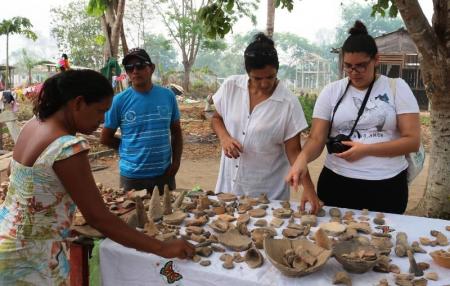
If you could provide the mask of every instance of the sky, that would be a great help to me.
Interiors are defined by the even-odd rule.
[[[340,9],[341,3],[347,4],[353,0],[295,0],[293,11],[289,13],[286,9],[277,9],[275,19],[275,32],[291,32],[307,39],[312,42],[318,43],[322,39],[333,36],[335,28],[339,25],[340,19]],[[38,34],[38,39],[35,43],[22,37],[14,35],[10,37],[10,54],[15,51],[25,48],[30,49],[41,56],[50,60],[56,60],[60,55],[56,45],[56,41],[51,37],[50,28],[50,9],[57,6],[62,6],[70,0],[1,0],[0,21],[17,16],[27,17],[35,27],[31,28]],[[256,14],[258,21],[256,29],[263,31],[266,23],[266,0],[260,0],[261,4]],[[251,30],[255,28],[248,19],[242,19],[233,28],[233,33],[242,33]],[[427,18],[431,20],[432,12],[432,0],[418,0]],[[4,64],[6,56],[6,36],[0,36],[0,64]],[[355,1],[365,3],[365,0],[357,0]]]

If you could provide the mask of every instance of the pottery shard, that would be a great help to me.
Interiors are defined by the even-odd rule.
[[[262,193],[258,198],[258,202],[261,204],[269,204],[270,202],[267,197],[267,194],[266,193]]]
[[[225,211],[225,206],[221,205],[222,206],[213,207],[213,211],[217,214],[216,215],[224,214],[226,210]]]
[[[240,234],[238,230],[236,229],[231,229],[226,232],[226,233],[217,235],[219,242],[226,247],[234,251],[242,251],[246,250],[251,247],[252,241],[249,237]]]
[[[236,220],[237,219],[233,216],[228,214],[221,214],[220,216],[219,214],[217,218],[220,220],[227,222],[231,222]]]
[[[327,234],[333,236],[337,236],[342,233],[347,229],[347,226],[344,225],[336,222],[329,222],[327,223],[323,223],[319,225],[319,228],[323,229]]]
[[[220,193],[222,194],[218,194],[217,197],[220,201],[227,202],[232,202],[237,200],[237,199],[236,195],[229,193]]]
[[[382,218],[375,218],[374,217],[373,222],[378,225],[383,225],[385,224],[385,220]]]
[[[293,210],[291,209],[283,208],[274,209],[272,213],[274,217],[279,218],[290,218],[293,212]]]
[[[260,208],[256,208],[256,209],[249,210],[248,213],[251,216],[249,217],[260,218],[266,216],[266,212],[265,210]]]
[[[333,279],[333,284],[343,284],[348,286],[352,286],[352,282],[350,277],[349,276],[347,272],[342,271],[336,273]]]
[[[188,219],[185,223],[186,226],[202,226],[207,223],[208,219],[208,217],[206,216],[202,216],[200,217],[195,219],[189,220]]]
[[[167,215],[165,215],[163,217],[163,222],[167,224],[176,225],[180,225],[184,220],[187,216],[188,215],[180,210],[178,210],[172,213]]]
[[[168,215],[172,213],[171,197],[171,193],[169,188],[168,185],[164,185],[163,202],[163,213],[164,215]]]
[[[229,228],[229,223],[225,221],[219,220],[213,220],[209,225],[214,231],[224,233],[222,232],[226,232]]]
[[[161,206],[159,191],[158,187],[156,186],[155,185],[150,202],[148,213],[149,220],[150,219],[154,219],[152,220],[157,221],[161,219],[163,215],[163,210]]]
[[[276,217],[275,217],[271,220],[270,225],[271,226],[275,227],[277,228],[281,226],[282,224],[283,226],[284,220]]]
[[[266,227],[268,224],[267,220],[263,219],[258,219],[254,224],[254,226],[259,227]]]
[[[433,230],[430,232],[432,236],[436,237],[436,241],[438,245],[443,246],[447,246],[449,244],[448,239],[444,234],[439,231]]]
[[[328,236],[322,228],[320,228],[314,233],[315,242],[317,245],[325,249],[330,250],[331,248],[331,242]]]
[[[352,228],[358,231],[366,234],[370,234],[372,231],[370,225],[367,223],[361,222],[359,223],[350,223],[348,226],[348,228]]]
[[[282,233],[284,237],[294,239],[292,238],[297,238],[299,236],[304,232],[296,229],[289,228],[285,228],[287,229],[283,229]]]
[[[415,241],[411,244],[411,248],[412,248],[414,253],[426,253],[426,252],[420,245],[417,241]]]
[[[155,224],[152,220],[148,220],[144,227],[144,231],[147,235],[152,237],[157,235],[159,232],[159,231]]]
[[[186,233],[190,235],[190,234],[194,234],[199,235],[203,233],[204,233],[204,229],[202,227],[196,226],[189,226],[185,228]]]
[[[257,268],[261,266],[263,264],[264,260],[264,259],[261,253],[255,248],[250,248],[246,253],[244,257],[245,261],[251,269],[252,268]]]
[[[241,263],[245,261],[245,258],[242,256],[241,255],[239,252],[235,252],[233,255],[233,262],[237,263]]]
[[[429,272],[425,274],[425,278],[430,280],[437,281],[438,279],[439,278],[437,273],[435,272]]]
[[[203,260],[199,263],[201,266],[206,266],[204,267],[209,266],[211,265],[211,261],[209,260]]]
[[[201,257],[199,255],[195,255],[192,257],[192,261],[196,263],[200,261],[201,259]]]
[[[199,247],[195,249],[197,255],[198,254],[200,256],[205,257],[209,257],[212,253],[213,252],[211,248],[211,247],[206,246],[204,247]]]
[[[241,214],[237,219],[237,223],[239,224],[243,223],[244,224],[248,224],[248,223],[250,219],[250,215],[248,214]]]
[[[311,225],[309,226],[313,227],[317,225],[317,217],[314,215],[303,215],[301,218],[301,224],[305,226],[307,225]]]
[[[340,209],[336,208],[331,208],[329,211],[330,216],[333,217],[339,217],[339,218],[341,217],[341,213]]]
[[[217,252],[224,253],[226,250],[222,247],[218,245],[212,244],[211,247],[214,252]]]

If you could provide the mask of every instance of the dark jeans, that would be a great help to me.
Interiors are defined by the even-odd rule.
[[[369,180],[355,179],[342,176],[335,173],[324,166],[319,178],[317,187],[318,197],[323,201],[326,206],[332,206],[355,209],[367,209],[371,211],[386,212],[390,213],[403,214],[407,206],[408,196],[407,171],[405,170],[392,178],[381,180]]]
[[[140,179],[136,179],[125,177],[121,175],[120,178],[120,187],[124,189],[125,193],[133,189],[138,190],[147,189],[147,193],[152,193],[155,186],[158,186],[159,192],[162,196],[164,188],[164,185],[168,185],[170,190],[176,189],[176,184],[174,176],[166,176],[164,175],[156,177],[150,178]]]

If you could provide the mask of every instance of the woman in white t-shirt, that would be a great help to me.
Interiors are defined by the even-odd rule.
[[[308,163],[316,159],[326,145],[328,152],[324,167],[319,178],[317,189],[318,196],[326,205],[356,209],[366,208],[370,210],[397,213],[405,212],[408,199],[407,170],[408,165],[404,155],[418,150],[420,145],[420,129],[418,104],[409,86],[401,79],[391,79],[376,74],[376,67],[380,61],[375,40],[369,35],[363,23],[356,21],[354,27],[349,30],[350,35],[342,46],[343,60],[343,67],[348,77],[327,85],[319,96],[315,105],[310,137],[287,176],[286,180],[295,186],[306,173]]]
[[[300,132],[305,129],[307,125],[302,108],[298,100],[277,78],[279,64],[274,42],[262,33],[258,33],[253,42],[249,44],[244,53],[245,67],[248,74],[229,77],[221,86],[213,97],[216,111],[212,119],[212,125],[223,147],[219,173],[216,188],[216,193],[223,192],[256,197],[265,192],[269,199],[289,200],[289,186],[284,180],[285,175],[301,150],[300,139]],[[304,191],[301,200],[301,207],[304,208],[305,202],[311,203],[311,212],[317,212],[320,206],[310,178],[305,169],[306,178],[303,182]]]

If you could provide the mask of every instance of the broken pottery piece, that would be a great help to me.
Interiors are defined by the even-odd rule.
[[[316,215],[318,217],[324,217],[326,215],[326,211],[322,208],[321,207]]]
[[[290,228],[285,228],[284,230],[283,228],[282,234],[284,237],[292,239],[296,238],[302,234],[303,234],[303,231],[301,230]]]
[[[267,220],[263,219],[258,219],[254,224],[254,226],[259,227],[266,227],[268,224]]]
[[[249,237],[240,234],[238,230],[236,229],[231,229],[226,232],[226,233],[217,235],[219,242],[220,243],[226,247],[234,251],[242,251],[246,250],[251,247],[252,241]]]
[[[214,252],[218,252],[223,253],[226,251],[225,248],[221,247],[223,246],[212,244],[211,247]]]
[[[161,206],[159,191],[159,190],[157,186],[155,186],[155,187],[152,194],[149,206],[148,215],[149,219],[154,219],[152,220],[156,221],[160,220],[163,216],[163,210]]]
[[[172,209],[178,209],[180,208],[187,193],[187,190],[184,190],[180,192],[175,200],[175,202],[174,202],[172,207],[174,208]]]
[[[369,234],[373,231],[368,223],[360,222],[358,223],[350,223],[348,226],[348,228],[352,228],[358,231],[366,234]]]
[[[333,207],[335,208],[330,208],[329,213],[331,217],[339,217],[339,218],[341,217],[341,213],[340,209]]]
[[[236,227],[238,230],[240,234],[250,237],[251,236],[246,224],[244,223],[238,223],[237,222]]]
[[[189,220],[186,220],[185,223],[186,226],[202,226],[208,222],[208,216],[204,215],[206,216],[201,216],[201,217]]]
[[[438,274],[435,272],[429,272],[425,274],[425,278],[430,280],[437,281],[439,278]]]
[[[372,268],[377,262],[380,256],[379,252],[375,247],[368,245],[363,245],[359,243],[355,240],[351,240],[338,243],[334,246],[333,253],[337,261],[342,264],[345,270],[352,273],[362,273],[366,272]]]
[[[385,224],[385,220],[382,218],[375,218],[374,217],[373,222],[378,225],[383,225]]]
[[[199,247],[195,249],[196,254],[198,254],[198,255],[203,257],[207,257],[211,256],[212,252],[213,252],[211,248],[212,247],[206,246],[202,247]]]
[[[396,241],[395,252],[398,257],[403,257],[407,256],[407,251],[409,248],[408,242],[407,239],[407,234],[403,232],[398,232],[396,236]]]
[[[324,249],[305,239],[290,240],[288,239],[278,239],[266,238],[264,241],[264,248],[268,259],[279,271],[288,276],[304,276],[319,270],[327,261],[331,255],[331,251]],[[290,258],[294,258],[292,262],[292,267],[286,264],[286,260],[285,256],[286,252],[293,254]],[[294,250],[294,254],[289,250]]]
[[[208,224],[209,228],[210,226],[214,231],[222,233],[226,232],[229,228],[230,226],[229,222],[221,220],[215,220]]]
[[[171,198],[170,190],[168,185],[164,185],[163,202],[163,213],[164,215],[168,215],[172,213]]]
[[[220,214],[222,215],[218,215],[217,218],[218,219],[223,221],[230,222],[234,221],[237,219],[233,216],[228,214]]]
[[[410,274],[400,273],[395,275],[395,284],[398,285],[409,285],[413,286],[412,281],[414,279],[414,275]]]
[[[236,195],[229,193],[221,193],[217,195],[217,197],[220,201],[227,202],[232,202],[237,200],[237,199]]]
[[[213,211],[217,214],[216,215],[224,214],[225,212],[225,206],[220,205],[222,206],[213,207]]]
[[[393,246],[393,244],[390,238],[388,237],[382,237],[372,236],[370,244],[377,248],[380,253],[381,254],[385,255],[389,255]]]
[[[448,239],[444,234],[439,231],[433,230],[430,232],[432,236],[436,237],[436,241],[438,245],[443,246],[447,246],[449,244]]]
[[[369,214],[369,213],[368,209],[362,209],[361,214],[361,215],[366,216]]]
[[[261,253],[255,248],[251,248],[246,252],[244,257],[245,261],[250,268],[257,268],[261,266],[263,264],[264,260],[264,259]]]
[[[409,260],[410,266],[409,268],[409,272],[415,275],[416,277],[423,276],[423,270],[419,268],[416,261],[414,257],[414,255],[412,251],[408,249],[407,251],[407,255]]]
[[[201,259],[202,258],[198,255],[194,255],[192,258],[192,261],[196,263],[198,263]]]
[[[305,226],[308,225],[312,226],[310,227],[315,227],[317,224],[317,217],[314,215],[303,215],[301,218],[301,224]]]
[[[350,277],[349,276],[347,272],[341,271],[336,273],[333,279],[333,284],[343,284],[348,286],[352,286],[352,282]]]
[[[430,255],[437,264],[441,266],[446,268],[450,268],[450,252],[443,250],[437,250],[430,253],[429,253]]]
[[[153,221],[154,220],[148,220],[144,226],[144,232],[149,236],[153,237],[159,234],[159,230]]]
[[[238,212],[239,214],[243,214],[247,212],[249,210],[253,208],[251,205],[247,204],[240,204],[238,207]]]
[[[209,260],[203,260],[199,263],[201,266],[206,266],[204,267],[209,266],[211,265],[211,261]]]
[[[267,197],[267,194],[265,193],[261,193],[263,194],[260,194],[258,198],[258,202],[261,204],[270,204],[270,202]]]
[[[251,216],[249,217],[260,218],[266,216],[266,212],[265,210],[260,208],[256,208],[256,209],[249,210],[248,213]]]
[[[346,225],[335,222],[330,222],[326,223],[323,223],[319,225],[319,228],[323,229],[325,232],[326,233],[331,236],[337,236],[344,232],[347,228],[347,226]]]
[[[431,265],[425,262],[418,262],[417,265],[420,269],[424,271],[424,270],[428,270],[430,266]]]
[[[276,217],[275,217],[273,218],[272,219],[270,223],[270,226],[276,227],[277,228],[281,226],[282,224],[283,226],[284,220]]]
[[[263,248],[263,244],[265,237],[273,237],[277,235],[277,233],[275,229],[270,227],[259,227],[261,228],[256,228],[251,231],[251,235],[252,239],[253,240],[255,245],[258,249],[262,249]]]
[[[189,235],[193,233],[197,235],[201,235],[200,234],[204,233],[204,229],[202,227],[196,226],[189,226],[185,228],[185,232]]]
[[[233,262],[237,263],[241,263],[245,261],[245,258],[242,256],[241,255],[239,252],[235,252],[234,254],[233,252]]]
[[[163,222],[168,224],[175,225],[180,225],[184,220],[187,216],[188,215],[180,210],[176,210],[176,211],[170,214],[166,215],[163,216]]]
[[[241,223],[248,224],[248,223],[250,219],[250,215],[248,214],[241,214],[237,219],[237,223]]]
[[[320,228],[314,233],[315,242],[318,246],[328,250],[331,250],[331,246],[332,246],[330,239],[329,240],[328,236],[322,228]]]
[[[411,245],[411,247],[414,253],[426,253],[426,252],[420,245],[417,241],[414,241]]]
[[[272,211],[273,216],[277,218],[290,218],[293,212],[293,210],[291,209],[283,208],[279,208]]]
[[[289,201],[283,201],[279,204],[281,204],[282,208],[289,209],[290,209],[291,206]]]
[[[222,265],[225,269],[230,269],[234,268],[233,258],[234,257],[230,255],[225,257],[224,262]]]

